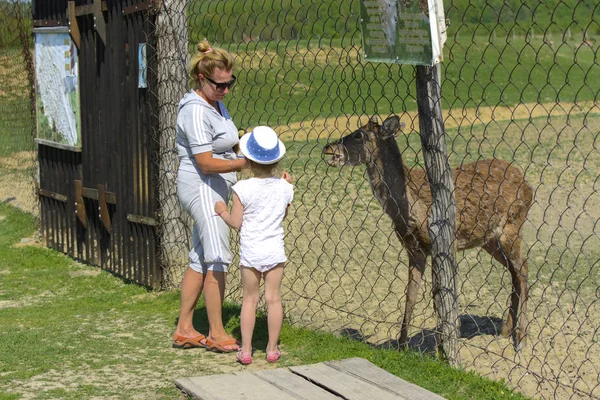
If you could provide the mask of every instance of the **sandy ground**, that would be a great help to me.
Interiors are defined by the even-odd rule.
[[[35,193],[36,188],[35,181],[36,171],[35,154],[32,152],[19,152],[4,158],[0,158],[0,202],[12,205],[34,215],[38,215],[38,205]]]

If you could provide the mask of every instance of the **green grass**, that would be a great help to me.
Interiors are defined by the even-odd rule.
[[[374,115],[416,110],[415,68],[411,66],[368,62],[362,53],[362,40],[359,22],[360,13],[357,2],[308,1],[301,3],[264,1],[259,9],[246,2],[230,0],[226,1],[191,2],[188,8],[190,48],[203,37],[236,54],[238,85],[226,102],[238,126],[245,128],[261,124],[277,125],[341,115]],[[468,0],[456,0],[446,4],[450,24],[444,50],[442,99],[444,110],[517,104],[521,103],[576,102],[595,100],[600,89],[600,66],[596,57],[600,27],[594,20],[600,9],[591,2],[544,2],[533,9],[515,2]],[[581,45],[584,38],[589,39],[593,46]],[[244,41],[243,35],[254,37],[254,41]]]
[[[215,38],[222,42],[241,42],[244,36],[259,36],[263,40],[285,40],[312,37],[316,40],[324,40],[343,37],[358,29],[360,14],[360,2],[349,0],[307,0],[300,3],[289,0],[262,0],[259,6],[254,2],[235,0],[205,1],[192,0],[188,2],[187,11],[191,36]],[[596,22],[600,16],[600,10],[594,0],[543,0],[535,7],[524,6],[517,0],[450,0],[444,2],[445,16],[449,22],[451,33],[473,31],[491,32],[496,29],[508,29],[523,33],[528,31],[539,35],[542,31],[556,36],[564,33],[573,34],[586,30],[590,33],[600,33],[600,27]],[[233,25],[237,29],[230,29]]]
[[[233,44],[222,45],[237,54],[239,83],[227,101],[228,107],[240,127],[249,127],[260,124],[283,125],[304,120],[342,115],[367,115],[397,113],[417,109],[415,71],[413,66],[365,62],[357,51],[358,32],[353,38],[335,39],[317,43],[308,41],[262,42],[245,45]],[[596,99],[600,86],[600,68],[595,55],[598,48],[582,47],[575,40],[556,44],[554,50],[544,44],[541,38],[526,41],[524,37],[461,36],[449,38],[445,48],[445,60],[441,65],[443,77],[442,98],[444,110],[528,103],[582,102]]]
[[[147,398],[173,398],[180,395],[172,380],[181,377],[220,373],[226,368],[229,373],[236,365],[232,355],[218,355],[200,350],[183,351],[169,348],[169,336],[174,328],[178,309],[178,291],[153,293],[92,267],[79,264],[59,253],[38,246],[16,246],[24,237],[31,237],[35,229],[34,217],[0,203],[0,272],[3,282],[0,297],[0,398],[5,399],[35,395],[37,399],[58,398],[72,399],[93,397],[130,398],[135,396]],[[450,368],[442,362],[416,353],[379,350],[362,343],[324,333],[293,328],[286,324],[282,332],[281,340],[284,351],[281,366],[305,364],[351,357],[363,357],[397,375],[451,399],[493,398],[497,399],[524,398],[501,383],[487,380],[472,373]],[[229,302],[223,311],[227,329],[239,335],[239,307]],[[255,346],[260,349],[266,342],[266,318],[260,316],[255,337]],[[205,311],[201,303],[195,316],[195,324],[200,329],[206,330]]]

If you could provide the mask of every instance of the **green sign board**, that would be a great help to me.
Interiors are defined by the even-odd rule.
[[[361,23],[363,38],[363,47],[365,59],[369,61],[419,65],[433,65],[443,60],[441,51],[445,38],[445,26],[443,14],[443,3],[439,0],[361,0]]]

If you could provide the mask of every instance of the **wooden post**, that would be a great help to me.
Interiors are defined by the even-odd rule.
[[[457,274],[455,252],[455,241],[456,209],[452,171],[449,164],[445,144],[445,134],[441,103],[440,68],[438,64],[433,66],[417,66],[417,94],[420,134],[426,169],[432,195],[432,206],[428,216],[428,229],[431,240],[432,270],[432,288],[435,312],[441,332],[438,333],[438,351],[454,366],[461,364],[458,349],[459,326],[457,288]]]
[[[178,103],[188,88],[187,65],[189,58],[186,13],[186,0],[167,0],[157,3],[156,39],[157,43],[157,87],[159,114],[159,185],[158,196],[160,209],[159,222],[160,251],[159,256],[163,269],[164,287],[169,288],[178,286],[189,262],[188,255],[191,232],[191,221],[179,206],[176,189],[177,179],[178,157],[175,144],[176,134],[175,129]]]

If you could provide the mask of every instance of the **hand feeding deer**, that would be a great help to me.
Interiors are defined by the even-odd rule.
[[[496,159],[487,159],[457,167],[453,171],[456,206],[456,250],[481,247],[507,268],[511,275],[512,285],[508,315],[502,327],[502,333],[505,337],[512,336],[517,351],[525,343],[527,323],[526,315],[528,294],[528,262],[520,255],[522,242],[520,233],[533,199],[533,191],[519,170],[505,161]],[[362,164],[366,166],[372,190],[385,212],[392,220],[396,234],[407,251],[409,262],[409,280],[406,290],[406,302],[399,343],[405,348],[408,344],[408,332],[421,281],[426,265],[426,259],[431,253],[431,244],[427,224],[427,214],[432,202],[431,193],[425,171],[418,168],[408,168],[404,165],[396,140],[396,134],[404,126],[397,116],[390,116],[380,126],[375,118],[359,129],[328,145],[323,149],[323,153],[331,156],[328,161],[329,165],[339,167],[345,164]]]

